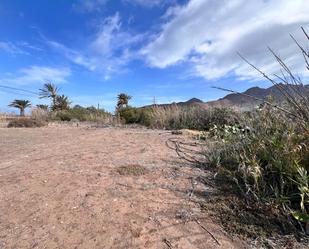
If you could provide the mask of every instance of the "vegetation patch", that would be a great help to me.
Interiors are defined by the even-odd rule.
[[[127,176],[137,176],[146,175],[144,174],[148,173],[148,169],[143,166],[136,164],[130,164],[130,165],[118,167],[117,171],[120,175]]]
[[[85,107],[87,108],[77,105],[72,108],[71,108],[64,110],[59,110],[51,114],[51,118],[54,120],[65,121],[73,121],[71,120],[80,121],[89,121],[91,122],[104,121],[110,118],[111,114],[102,109],[98,109],[94,107]]]
[[[218,184],[226,186],[223,193],[222,188],[216,196],[211,197],[201,204],[202,209],[215,221],[222,225],[228,234],[236,236],[247,241],[251,244],[258,248],[304,248],[309,242],[308,238],[304,237],[291,223],[291,219],[288,217],[281,214],[280,210],[272,206],[256,204],[257,205],[248,205],[236,194],[231,192],[225,182],[221,182]]]
[[[42,120],[33,119],[27,118],[18,118],[11,120],[8,124],[8,128],[31,128],[42,127],[47,125],[47,122],[46,122]]]
[[[207,131],[215,125],[221,126],[226,125],[234,125],[239,123],[240,114],[237,112],[229,108],[208,108],[197,106],[179,106],[175,104],[167,107],[158,106],[143,108],[126,107],[117,109],[117,112],[122,121],[127,124],[137,123],[151,128],[160,129],[176,130],[183,129],[190,129],[194,130]]]

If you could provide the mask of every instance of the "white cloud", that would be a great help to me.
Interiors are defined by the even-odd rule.
[[[67,77],[71,76],[71,71],[67,68],[43,67],[45,66],[31,66],[31,67],[20,69],[16,76],[5,78],[0,79],[1,84],[7,84],[8,86],[21,85],[26,85],[41,84],[45,82],[47,80],[49,80],[57,84],[62,83],[66,83],[67,81]]]
[[[307,0],[258,0],[254,1],[240,0],[191,0],[186,5],[170,8],[165,15],[166,22],[162,25],[162,29],[155,39],[142,49],[142,53],[146,56],[149,64],[154,67],[165,68],[175,64],[185,62],[193,66],[193,73],[209,79],[218,78],[234,73],[240,78],[255,78],[257,74],[250,69],[235,53],[239,52],[256,65],[260,66],[268,72],[272,73],[278,70],[275,63],[267,50],[267,46],[273,48],[284,58],[289,58],[289,62],[300,72],[304,71],[299,61],[299,52],[297,47],[292,41],[288,34],[293,34],[298,40],[305,41],[299,27],[309,25],[309,5]]]
[[[122,31],[122,25],[119,13],[117,13],[113,16],[108,17],[103,20],[103,22],[99,25],[99,29],[95,36],[95,38],[90,45],[93,50],[98,53],[104,56],[112,56],[116,52],[121,52],[121,50],[128,48],[138,42],[143,38],[143,35],[134,35],[128,32]]]
[[[157,6],[165,4],[171,2],[169,3],[173,3],[176,1],[172,0],[164,0],[166,1],[162,0],[122,0],[125,2],[132,4],[137,4],[145,7],[149,7],[148,8]]]
[[[29,53],[25,51],[16,45],[10,42],[6,42],[0,41],[0,50],[2,50],[12,55],[19,55],[21,54],[28,55]]]
[[[73,49],[69,48],[64,45],[54,41],[49,40],[43,37],[47,44],[69,59],[72,62],[88,69],[88,70],[101,72],[105,79],[109,79],[115,72],[119,73],[125,69],[126,64],[138,55],[132,52],[132,50],[137,44],[143,40],[144,36],[141,34],[132,34],[123,30],[121,20],[119,15],[117,12],[116,15],[105,18],[98,26],[97,30],[88,44],[87,43],[83,49]]]
[[[86,13],[93,12],[98,12],[102,10],[102,8],[111,0],[78,0],[77,2],[72,5],[73,10],[80,12]],[[175,3],[176,0],[122,0],[123,3],[125,3],[137,5],[149,8]]]
[[[107,0],[78,0],[77,3],[72,4],[73,10],[80,12],[92,12],[101,11],[102,7],[109,1]]]

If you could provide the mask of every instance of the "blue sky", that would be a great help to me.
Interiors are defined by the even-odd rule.
[[[276,50],[300,76],[306,76],[299,52],[288,35],[292,34],[301,42],[305,42],[299,26],[309,27],[309,5],[307,0],[256,0],[252,1],[238,0],[102,0],[39,0],[0,0],[0,84],[35,91],[39,89],[47,79],[60,86],[62,93],[69,96],[73,103],[86,106],[98,104],[108,110],[114,110],[117,93],[125,92],[133,96],[131,104],[137,106],[151,104],[155,96],[158,103],[184,101],[194,97],[207,101],[221,97],[226,94],[210,87],[214,85],[241,91],[255,85],[266,87],[270,84],[264,81],[235,54],[241,53],[268,73],[276,73],[278,69],[267,49],[267,45]],[[7,104],[14,99],[30,99],[35,105],[45,101],[24,93],[0,89],[0,112],[9,110]]]

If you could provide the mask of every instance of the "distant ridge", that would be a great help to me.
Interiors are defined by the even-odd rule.
[[[284,96],[281,92],[282,90],[287,94],[294,96],[297,98],[300,96],[295,92],[299,92],[305,96],[309,97],[309,85],[302,85],[304,86],[297,85],[293,85],[279,84],[279,86],[272,86],[268,88],[253,87],[248,89],[242,93],[235,93],[229,94],[224,97],[214,101],[204,102],[197,98],[192,98],[188,100],[189,101],[167,104],[158,104],[155,106],[167,107],[172,105],[187,106],[192,106],[196,105],[201,106],[206,108],[213,107],[236,107],[244,109],[251,109],[256,106],[262,102],[251,97],[259,98],[257,99],[265,100],[267,97],[272,96],[275,102],[281,102],[285,100]],[[155,105],[145,106],[146,107],[150,107]],[[251,96],[244,96],[249,95]]]
[[[255,100],[253,97],[263,100],[270,96],[272,97],[275,102],[281,102],[285,100],[285,96],[282,93],[282,91],[289,95],[299,98],[300,96],[295,92],[298,92],[304,95],[309,97],[309,85],[299,86],[301,85],[292,85],[280,84],[277,86],[272,86],[268,88],[253,87],[249,89],[242,93],[235,93],[229,94],[222,98],[216,101],[213,101],[206,103],[212,106],[220,105],[227,106],[234,106],[248,108],[255,106],[261,103],[263,101]],[[250,96],[244,96],[248,94]]]

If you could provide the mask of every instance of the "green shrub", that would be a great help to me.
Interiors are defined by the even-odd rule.
[[[127,124],[139,124],[147,126],[150,126],[152,122],[152,110],[149,108],[136,108],[132,107],[128,106],[130,107],[119,108],[117,111],[117,113],[121,119],[122,120]]]
[[[103,121],[110,117],[112,115],[107,112],[103,110],[99,110],[94,107],[89,107],[85,108],[80,106],[74,106],[73,108],[66,110],[59,111],[55,111],[52,115],[54,119],[62,121],[69,121],[73,120],[84,121],[93,121],[91,122]]]
[[[55,119],[57,120],[64,121],[71,121],[73,118],[73,116],[69,111],[65,110],[63,111],[57,111],[55,115]]]
[[[140,122],[139,121],[139,117],[140,115],[138,109],[133,107],[126,107],[122,108],[119,108],[117,112],[119,116],[126,124],[131,124]]]

